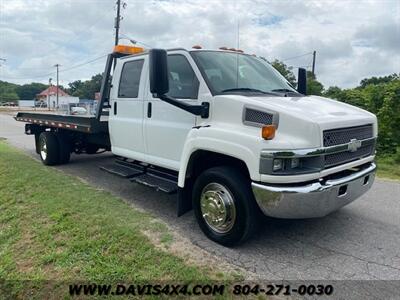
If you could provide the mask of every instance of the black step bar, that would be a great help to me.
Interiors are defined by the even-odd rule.
[[[177,182],[178,180],[178,172],[173,171],[166,169],[146,164],[128,159],[121,158],[117,158],[113,164],[111,164],[100,166],[100,169],[123,178],[129,179],[131,182],[135,182],[143,185],[151,187],[159,191],[164,192],[168,194],[175,194],[178,190]]]

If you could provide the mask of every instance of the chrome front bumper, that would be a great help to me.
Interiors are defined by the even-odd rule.
[[[322,217],[350,203],[369,190],[374,180],[376,168],[376,164],[372,163],[370,165],[350,175],[336,179],[328,180],[322,183],[317,182],[301,186],[295,185],[289,185],[285,186],[279,185],[269,185],[252,182],[252,189],[258,204],[265,215],[278,218],[294,218],[292,219]]]

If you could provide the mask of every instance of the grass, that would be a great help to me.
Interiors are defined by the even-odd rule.
[[[400,180],[400,162],[398,162],[395,158],[388,156],[384,157],[378,157],[377,162],[378,169],[377,173],[378,177],[383,178],[387,178],[391,179]]]
[[[150,215],[136,210],[118,198],[106,192],[97,190],[78,180],[52,168],[46,167],[5,143],[0,141],[0,299],[1,297],[1,280],[7,281],[9,292],[14,296],[23,297],[26,292],[23,281],[29,280],[39,300],[44,296],[39,294],[49,280],[76,282],[158,282],[162,281],[183,282],[206,282],[222,275],[208,269],[186,264],[184,260],[156,247],[143,232],[149,230],[160,234],[162,243],[171,244],[173,237],[164,225],[154,220]],[[67,288],[59,289],[60,294],[67,293]]]

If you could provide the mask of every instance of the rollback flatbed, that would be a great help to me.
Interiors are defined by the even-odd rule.
[[[46,132],[46,138],[53,140],[59,144],[58,149],[59,155],[52,155],[46,157],[44,163],[50,165],[67,162],[71,152],[79,153],[84,152],[91,154],[95,153],[100,149],[111,150],[111,146],[108,128],[108,117],[110,82],[110,75],[113,63],[115,59],[125,55],[123,54],[114,52],[108,55],[103,76],[100,93],[100,100],[97,106],[95,115],[65,115],[48,112],[18,112],[14,119],[18,121],[25,122],[25,133],[29,135],[35,135],[36,152],[40,154],[40,137],[41,133]]]

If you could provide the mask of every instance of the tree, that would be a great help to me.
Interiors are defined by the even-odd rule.
[[[17,86],[16,88],[16,92],[18,95],[19,99],[30,100],[34,99],[38,93],[39,94],[42,91],[46,89],[48,86],[44,84],[40,83],[31,83],[29,84],[25,84],[21,86]]]
[[[297,83],[296,77],[295,76],[292,71],[293,67],[289,66],[288,66],[282,62],[276,59],[270,64],[278,71],[278,72],[286,78],[293,87],[296,87]]]
[[[382,106],[379,110],[377,114],[379,124],[379,128],[378,151],[380,150],[384,153],[396,153],[396,149],[399,150],[400,144],[400,80],[396,80],[386,84],[385,86],[384,97],[382,102]]]
[[[6,102],[15,101],[19,100],[18,94],[16,93],[16,89],[18,86],[18,85],[11,83],[3,81],[0,81],[0,102]]]
[[[84,84],[83,83],[81,80],[77,80],[68,84],[69,87],[67,91],[70,95],[75,95],[77,92],[78,91],[82,89]]]
[[[100,91],[102,79],[102,75],[101,74],[97,74],[97,75],[92,76],[92,78],[83,82],[80,80],[75,81],[71,83],[69,83],[69,87],[68,92],[69,93],[74,96],[78,97],[82,99],[94,99],[95,93]]]
[[[382,83],[386,83],[391,82],[395,80],[399,80],[400,78],[400,72],[399,74],[393,73],[393,74],[385,76],[380,77],[376,77],[366,78],[360,81],[360,87],[363,88],[364,88],[369,85],[376,85]]]
[[[334,87],[330,87],[325,91],[323,92],[323,96],[327,97],[328,98],[339,100],[342,100],[343,102],[343,96],[344,92],[338,87],[336,86],[332,86]]]
[[[324,88],[322,84],[318,81],[317,80],[315,75],[313,75],[311,71],[307,71],[307,95],[316,95],[321,96],[323,92]]]

